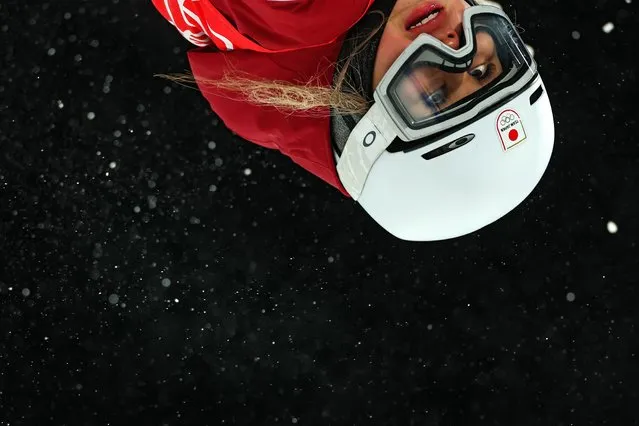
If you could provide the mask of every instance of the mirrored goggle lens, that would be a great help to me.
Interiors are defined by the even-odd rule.
[[[463,58],[453,58],[432,46],[424,46],[414,54],[391,84],[389,88],[389,94],[400,113],[411,127],[418,127],[434,120],[441,121],[445,115],[450,115],[471,100],[484,96],[490,96],[506,84],[522,77],[522,72],[528,70],[532,62],[525,47],[508,21],[500,16],[485,14],[473,16],[471,20],[473,39],[468,41],[475,44],[474,56]]]

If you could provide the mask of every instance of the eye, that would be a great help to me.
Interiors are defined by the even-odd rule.
[[[480,65],[473,69],[469,71],[469,74],[473,77],[481,81],[482,80],[488,77],[490,74],[491,68],[489,63]]]
[[[436,90],[430,94],[423,93],[422,98],[425,104],[429,107],[434,110],[438,110],[440,106],[444,104],[447,100],[444,88],[443,87]]]

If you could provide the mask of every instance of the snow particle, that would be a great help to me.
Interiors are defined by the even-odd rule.
[[[334,262],[334,258],[333,256],[329,256],[328,259],[328,263],[332,263]]]
[[[251,175],[252,172],[250,168],[246,168],[244,171],[244,175],[248,176]]]
[[[581,36],[581,35],[578,31],[574,30],[576,31],[572,31],[572,38],[576,40],[579,40]]]
[[[60,100],[58,100],[57,103],[59,109],[63,109],[64,107],[64,103]]]
[[[161,281],[162,286],[166,288],[168,288],[171,284],[171,280],[168,278],[163,278]]]
[[[432,324],[428,324],[427,327],[428,330],[432,330],[433,329],[433,325]]]
[[[101,258],[103,254],[103,251],[102,246],[100,243],[96,243],[94,246],[93,253],[92,253],[94,258]]]
[[[576,296],[575,295],[574,293],[570,292],[566,294],[566,297],[567,301],[571,302],[575,301]]]
[[[152,195],[151,195],[147,197],[148,205],[150,209],[155,209],[157,205],[157,197]]]
[[[217,186],[215,185],[210,185],[209,187],[209,191],[211,192],[215,192],[217,190]]]
[[[115,305],[117,304],[119,300],[119,296],[116,294],[110,294],[108,298],[109,303],[113,304],[111,305]]]
[[[135,206],[133,209],[134,212],[136,213],[140,213],[141,209],[139,206]]]
[[[23,288],[22,291],[23,296],[28,297],[31,293],[30,289],[28,288]]]
[[[602,28],[602,30],[606,33],[610,33],[614,28],[614,24],[611,22],[607,22]]]
[[[292,417],[291,423],[292,422],[293,424],[297,424],[298,423],[298,419],[296,417]]]
[[[109,168],[114,169],[116,168],[116,162],[110,162],[109,164]]]
[[[607,229],[609,233],[613,234],[617,233],[618,229],[618,227],[615,222],[611,221],[610,220],[607,224]]]
[[[216,147],[216,143],[213,141],[208,142],[208,145],[207,145],[210,150],[214,150]]]
[[[87,117],[89,120],[93,120],[95,117],[95,113],[93,112],[89,112],[87,115]]]
[[[54,48],[49,48],[47,52],[48,55],[51,56],[55,55],[56,51],[56,49]]]

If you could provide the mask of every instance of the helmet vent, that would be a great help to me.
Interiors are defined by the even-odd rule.
[[[531,94],[530,99],[530,105],[532,105],[540,98],[543,93],[543,88],[541,85]]]

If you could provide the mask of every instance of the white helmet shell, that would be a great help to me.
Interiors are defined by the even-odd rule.
[[[396,237],[412,241],[429,241],[453,238],[473,232],[495,221],[515,208],[533,191],[547,167],[553,150],[554,136],[552,109],[542,79],[538,76],[528,88],[517,97],[492,112],[434,143],[410,152],[383,152],[371,169],[358,202],[378,223]],[[426,160],[423,155],[443,147],[446,153]],[[455,142],[458,147],[454,149],[445,149]]]

